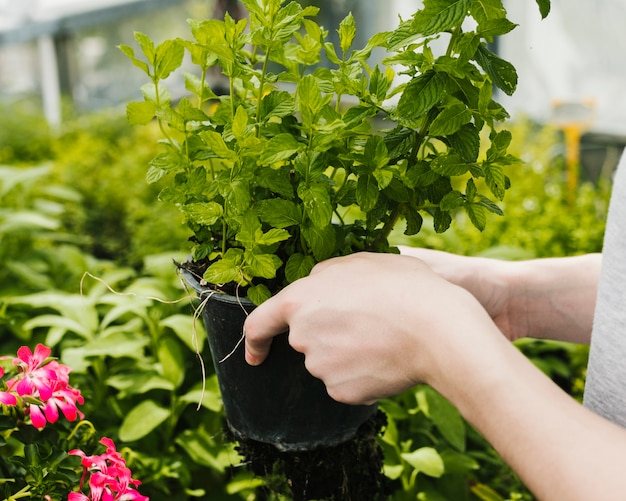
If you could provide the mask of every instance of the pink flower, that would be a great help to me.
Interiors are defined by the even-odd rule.
[[[18,395],[23,396],[28,395],[37,396],[45,401],[49,399],[52,393],[52,389],[49,382],[56,379],[57,375],[54,370],[47,365],[43,367],[40,366],[51,355],[51,349],[41,344],[37,344],[34,354],[29,347],[25,346],[20,347],[17,353],[18,357],[14,359],[13,363],[17,366],[21,376],[9,383],[17,382],[16,389]],[[9,388],[12,388],[12,384],[9,384]]]
[[[12,406],[15,406],[17,403],[17,399],[14,394],[10,393],[11,392],[0,391],[0,404]],[[0,367],[0,378],[4,377],[5,372],[3,367]]]
[[[116,449],[114,442],[109,438],[105,437],[99,442],[106,446],[106,452],[101,455],[87,456],[82,450],[72,450],[68,454],[82,457],[82,463],[84,470],[79,489],[82,490],[86,478],[89,472],[89,479],[90,497],[79,492],[68,495],[68,501],[149,501],[148,497],[141,495],[133,486],[141,485],[139,481],[131,478],[132,474],[121,455]]]
[[[0,392],[0,403],[7,405],[16,405],[21,397],[25,400],[25,413],[30,416],[31,422],[36,428],[41,429],[48,423],[55,423],[59,417],[59,409],[69,422],[85,416],[77,408],[77,404],[82,404],[84,400],[79,390],[71,387],[69,381],[70,368],[54,360],[43,365],[50,357],[51,349],[39,343],[33,353],[29,347],[23,346],[17,351],[17,357],[13,359],[13,364],[18,368],[18,374],[13,378],[7,381],[8,392]]]

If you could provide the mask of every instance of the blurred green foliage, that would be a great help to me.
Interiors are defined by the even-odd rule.
[[[124,117],[113,113],[82,118],[69,123],[54,139],[47,133],[31,153],[37,157],[16,157],[24,141],[24,128],[14,128],[15,138],[4,130],[0,176],[0,354],[11,353],[24,344],[47,343],[63,362],[73,367],[73,379],[85,396],[84,412],[100,431],[125,445],[123,451],[136,477],[143,481],[142,491],[156,501],[171,499],[273,499],[259,488],[263,482],[247,473],[237,452],[224,436],[221,401],[201,328],[193,324],[191,299],[177,278],[171,258],[184,259],[187,235],[176,211],[155,200],[159,187],[148,187],[143,177],[155,143],[150,127],[134,130],[126,125]],[[566,203],[561,137],[556,131],[524,120],[513,125],[513,152],[524,160],[508,170],[513,184],[504,201],[504,218],[491,218],[482,234],[460,215],[450,231],[441,235],[424,229],[415,240],[396,234],[396,242],[425,246],[466,254],[480,254],[509,259],[575,254],[601,250],[611,182],[580,185],[574,206]],[[385,472],[392,482],[394,500],[533,500],[532,496],[493,450],[445,399],[428,387],[421,386],[380,403],[390,421],[380,442],[385,454]],[[587,351],[585,347],[524,340],[519,347],[573,396],[581,397]],[[194,340],[199,344],[206,366],[206,387]]]

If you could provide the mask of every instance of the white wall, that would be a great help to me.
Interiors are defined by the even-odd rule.
[[[518,89],[512,98],[504,96],[500,100],[511,114],[524,113],[539,119],[550,119],[552,114],[552,104],[555,100],[576,102],[591,100],[595,101],[595,117],[593,128],[599,131],[626,135],[626,0],[552,0],[552,11],[545,20],[541,20],[536,3],[530,0],[505,0],[510,19],[520,25],[514,31],[501,39],[499,53],[517,68],[519,75]]]

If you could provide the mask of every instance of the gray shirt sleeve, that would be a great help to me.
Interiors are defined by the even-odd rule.
[[[595,412],[626,428],[626,155],[623,155],[615,177],[604,240],[602,266],[592,334],[589,360],[584,397],[584,404]]]

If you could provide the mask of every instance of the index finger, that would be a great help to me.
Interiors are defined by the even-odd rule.
[[[284,314],[279,294],[269,299],[252,311],[244,323],[245,343],[245,359],[248,364],[255,366],[260,365],[266,358],[269,352],[273,337],[286,331],[289,326]]]

